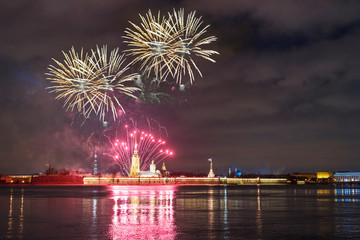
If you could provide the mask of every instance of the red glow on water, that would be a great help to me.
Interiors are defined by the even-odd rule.
[[[175,239],[177,234],[174,216],[174,206],[173,208],[176,186],[166,186],[109,186],[108,189],[110,192],[110,197],[113,201],[112,216],[112,220],[109,226],[109,235],[111,239]]]

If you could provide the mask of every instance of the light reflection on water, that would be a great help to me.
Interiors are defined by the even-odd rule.
[[[24,219],[24,188],[21,188],[21,193],[20,197],[15,197],[14,199],[14,193],[13,189],[10,190],[9,207],[8,221],[7,238],[12,238],[13,236],[17,239],[23,239]],[[18,224],[18,227],[13,224]]]
[[[257,235],[258,239],[263,239],[262,223],[261,212],[261,194],[260,187],[258,184],[257,189],[257,210],[256,217],[257,231]]]
[[[176,234],[174,222],[174,213],[173,204],[174,192],[176,187],[172,186],[162,187],[158,189],[154,187],[155,191],[148,187],[134,186],[129,187],[125,186],[112,186],[108,188],[113,192],[111,198],[113,201],[113,205],[112,222],[109,228],[109,234],[112,239],[164,239],[168,240],[175,239]]]
[[[10,238],[12,234],[13,222],[13,190],[11,187],[10,194],[10,202],[9,207],[8,222],[7,237]]]
[[[335,196],[337,196],[338,197],[334,200],[337,202],[359,202],[360,194],[360,189],[341,187],[343,188],[336,188],[335,191]]]
[[[250,186],[141,186],[137,186],[16,186],[0,186],[0,239],[92,239],[97,240],[110,239],[206,239],[331,239],[356,238],[360,233],[358,218],[360,214],[360,186],[339,185],[335,186],[293,186],[289,185],[275,186],[254,185]]]

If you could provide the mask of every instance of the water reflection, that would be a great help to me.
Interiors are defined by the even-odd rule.
[[[256,215],[257,233],[257,238],[259,239],[263,239],[263,231],[261,211],[261,200],[260,189],[260,185],[258,185],[257,188],[257,211]]]
[[[13,188],[11,188],[10,193],[10,199],[8,219],[8,223],[7,238],[10,238],[12,236],[13,222]]]
[[[336,195],[335,201],[338,202],[359,202],[360,190],[360,189],[351,188],[347,188],[336,188],[335,191],[335,197]]]
[[[225,234],[224,239],[229,239],[229,234],[228,217],[228,208],[227,204],[228,206],[227,199],[227,186],[225,186],[224,189],[224,226]]]
[[[213,230],[214,226],[214,195],[214,191],[212,188],[208,190],[209,194],[208,203],[208,212],[209,214],[208,219],[209,233],[208,239],[215,239],[216,236],[213,234],[211,234]]]
[[[21,193],[21,201],[20,206],[19,223],[19,235],[18,235],[21,240],[23,236],[24,224],[24,188],[22,188]]]
[[[92,201],[92,218],[91,235],[94,237],[91,239],[97,239],[96,235],[97,229],[97,209],[98,207],[97,200],[98,202],[97,198],[93,198]]]
[[[11,238],[15,237],[17,239],[23,239],[24,225],[24,188],[21,189],[21,191],[20,200],[15,194],[15,198],[14,195],[14,190],[12,187],[10,190],[9,208],[8,221],[7,238]],[[15,220],[19,224],[18,229],[14,225]]]
[[[109,189],[111,192],[111,198],[113,201],[112,222],[109,229],[109,234],[112,239],[175,239],[176,234],[177,235],[174,222],[174,212],[173,203],[175,188],[174,186],[162,186],[156,187],[136,186],[110,186]]]

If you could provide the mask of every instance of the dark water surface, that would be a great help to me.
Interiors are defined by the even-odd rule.
[[[290,185],[264,186],[168,186],[162,186],[0,186],[0,239],[166,239],[330,239],[360,239],[360,186],[294,186]]]

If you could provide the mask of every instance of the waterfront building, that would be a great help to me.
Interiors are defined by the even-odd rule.
[[[131,165],[129,177],[160,177],[160,175],[159,171],[156,171],[156,166],[154,163],[154,161],[152,161],[152,163],[150,166],[150,171],[140,171],[140,161],[138,153],[136,138],[136,135],[135,138],[135,145],[134,152],[132,158],[132,163]]]
[[[97,157],[98,157],[96,149],[95,150],[94,154],[93,169],[93,174],[95,175],[100,173],[98,169],[98,161]],[[95,148],[97,148],[96,146]]]
[[[13,174],[11,175],[7,175],[1,176],[0,181],[0,182],[5,183],[23,184],[28,184],[32,182],[33,176],[38,176],[36,175],[31,175],[17,174]]]
[[[316,183],[332,183],[334,179],[334,173],[332,172],[316,172]]]
[[[152,160],[152,162],[150,166],[150,172],[151,172],[155,173],[156,171],[156,165],[154,164],[154,160]]]
[[[332,172],[316,172],[316,178],[319,179],[329,179],[333,177],[334,173]]]
[[[209,158],[208,160],[210,163],[210,170],[208,176],[210,178],[214,178],[215,176],[215,175],[212,168],[212,158]]]
[[[152,160],[152,163],[150,165],[150,171],[139,171],[138,174],[139,177],[160,177],[161,175],[159,170],[156,170],[156,165],[154,164],[154,160]]]
[[[353,182],[360,182],[360,172],[336,172],[334,175],[335,180],[340,183]]]
[[[135,136],[135,145],[134,152],[132,158],[132,163],[131,165],[129,177],[138,177],[138,173],[140,172],[140,162],[138,154],[136,138],[136,134]]]
[[[164,160],[163,163],[163,164],[160,172],[163,177],[167,177],[170,176],[170,172],[168,171],[167,171]]]

